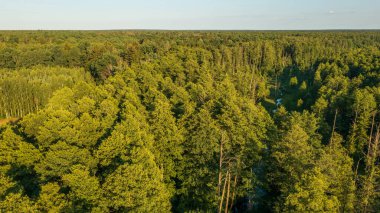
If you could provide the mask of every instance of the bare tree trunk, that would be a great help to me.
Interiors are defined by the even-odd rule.
[[[229,210],[230,209],[231,211],[234,203],[234,202],[236,190],[237,179],[237,175],[235,175],[234,178],[233,190],[231,200],[232,198],[230,206]]]
[[[371,148],[370,146],[371,144],[373,131],[374,125],[374,121],[376,113],[374,113],[373,116],[372,120],[370,133],[369,140],[368,148],[367,153],[367,157],[369,154],[369,152]]]
[[[337,108],[335,111],[335,113],[333,125],[331,136],[330,141],[330,145],[332,145],[333,138],[336,124],[336,121],[338,110]]]
[[[358,169],[359,169],[360,161],[364,158],[360,158],[357,163],[355,171],[355,179],[354,177],[355,183],[357,181]]]
[[[357,110],[355,110],[355,118],[354,120],[352,133],[349,143],[350,147],[349,148],[350,151],[351,147],[351,146],[354,142],[355,137],[356,125],[358,114]]]
[[[227,195],[226,200],[225,213],[227,213],[229,208],[228,209],[229,203],[230,188],[230,182],[231,176],[229,172],[228,173],[228,180]]]
[[[222,137],[220,143],[219,164],[218,185],[218,197],[220,197],[221,188],[222,176],[222,172],[223,156],[223,145],[224,139],[224,135],[222,132]]]
[[[221,213],[222,211],[223,204],[225,191],[226,186],[227,182],[228,170],[226,176],[224,183],[224,185],[221,198],[220,200],[219,209],[219,211],[217,212]]]
[[[277,95],[278,83],[278,75],[276,71],[275,84],[275,99],[277,99]]]
[[[363,212],[368,212],[368,207],[369,201],[368,201],[373,194],[374,182],[374,177],[376,164],[376,160],[378,156],[378,149],[380,138],[380,124],[378,125],[377,125],[375,137],[373,143],[372,142],[372,141],[369,141],[368,147],[369,151],[367,152],[366,161],[366,168],[367,176],[365,180],[364,187],[365,187],[363,197],[363,203],[364,207]],[[372,137],[370,137],[371,139],[372,140]]]
[[[256,94],[255,96],[257,84],[257,80],[253,80],[255,79],[255,70],[256,68],[254,67],[250,69],[252,69],[251,80],[250,78],[249,92],[251,92],[252,98],[253,101],[256,102]]]

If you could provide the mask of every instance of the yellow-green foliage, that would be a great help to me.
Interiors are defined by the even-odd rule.
[[[380,186],[379,158],[380,84],[380,35],[379,31],[319,32],[280,32],[92,31],[82,32],[70,31],[0,32],[0,212],[331,212],[376,212],[380,207],[378,190]]]

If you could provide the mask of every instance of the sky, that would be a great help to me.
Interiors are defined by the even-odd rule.
[[[156,29],[179,30],[301,30],[324,29],[380,29],[380,0],[185,0],[59,0],[0,0],[0,30],[96,30],[119,29]]]

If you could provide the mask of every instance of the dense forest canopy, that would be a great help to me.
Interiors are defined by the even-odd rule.
[[[0,31],[0,212],[7,212],[379,212],[380,206],[380,31],[270,31],[266,32],[220,31]]]

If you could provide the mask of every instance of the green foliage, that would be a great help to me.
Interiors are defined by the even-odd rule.
[[[61,188],[57,183],[53,182],[52,182],[41,186],[41,189],[39,197],[35,204],[38,211],[47,212],[55,212],[62,211],[67,208],[68,208],[69,204],[68,202],[65,194],[61,193]]]
[[[106,196],[109,201],[107,205],[112,209],[121,211],[149,212],[154,211],[161,211],[165,212],[170,210],[169,194],[163,181],[163,176],[162,171],[158,168],[154,162],[153,157],[149,150],[143,148],[132,150],[131,157],[132,163],[120,166],[106,178],[103,186]]]
[[[379,159],[380,59],[380,35],[378,31],[320,32],[252,32],[90,31],[85,32],[65,31],[9,31],[0,33],[0,212],[264,212],[375,212],[380,206],[378,189],[380,185]]]
[[[326,177],[322,175],[321,171],[317,170],[313,170],[315,171],[305,172],[301,177],[300,182],[295,185],[294,193],[292,191],[286,199],[285,206],[285,211],[288,212],[339,212],[338,208],[339,204],[338,199],[334,196],[330,196],[326,194],[327,189],[328,191],[328,186]]]
[[[20,69],[16,71],[5,69],[0,69],[0,117],[23,117],[29,113],[37,111],[45,106],[50,98],[56,90],[58,90],[66,86],[71,87],[78,82],[83,81],[90,82],[91,80],[89,75],[85,73],[83,69],[73,68],[51,67],[44,67],[38,66],[30,69]]]
[[[51,146],[45,153],[44,157],[36,166],[36,172],[45,178],[52,178],[59,177],[65,174],[69,173],[71,168],[76,165],[81,165],[85,166],[90,169],[94,170],[96,166],[96,160],[92,157],[90,152],[86,149],[82,149],[75,146],[68,145],[67,143],[61,141]]]
[[[100,183],[96,177],[90,175],[90,172],[88,171],[86,166],[82,166],[76,165],[71,168],[71,173],[63,175],[62,178],[63,184],[68,187],[69,187],[70,191],[69,196],[70,200],[74,203],[76,209],[86,209],[90,210],[93,206],[99,206],[102,200],[103,193],[100,187]]]
[[[298,85],[298,80],[296,76],[295,76],[291,78],[289,84],[289,85],[294,86]]]
[[[20,193],[9,193],[0,203],[0,207],[1,211],[8,212],[32,212],[36,211],[36,208],[27,196],[24,196]]]
[[[176,177],[177,172],[181,166],[179,163],[182,159],[183,147],[183,134],[177,126],[176,121],[171,110],[171,106],[169,102],[158,99],[156,99],[154,105],[153,104],[154,110],[150,114],[149,119],[151,130],[154,136],[153,152],[155,156],[157,165],[164,171],[166,181],[169,181],[171,177]]]
[[[295,112],[288,117],[284,116],[282,122],[286,123],[279,126],[281,140],[272,144],[271,165],[273,166],[268,174],[272,185],[270,187],[274,192],[278,190],[282,194],[277,199],[273,201],[276,207],[276,211],[299,212],[329,212],[354,211],[355,195],[355,187],[353,166],[352,159],[348,156],[347,151],[342,145],[342,137],[336,132],[328,145],[320,144],[321,136],[317,133],[318,127],[318,120],[311,114],[305,112],[301,114]]]

